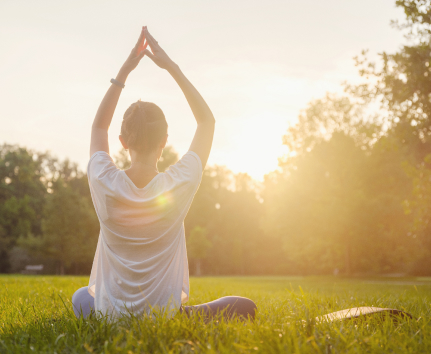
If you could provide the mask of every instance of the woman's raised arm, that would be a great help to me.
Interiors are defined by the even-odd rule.
[[[132,70],[136,68],[142,58],[145,54],[145,51],[138,54],[138,50],[144,35],[144,31],[142,31],[137,43],[124,63],[115,79],[118,84],[112,84],[106,93],[99,107],[93,122],[91,135],[90,152],[91,157],[96,151],[104,151],[109,153],[108,136],[108,130],[122,90],[121,84],[125,84],[128,76]]]
[[[189,150],[195,152],[201,158],[202,166],[204,168],[208,159],[212,144],[215,125],[215,119],[210,109],[200,94],[181,71],[177,64],[173,62],[159,45],[145,27],[144,33],[152,52],[145,48],[145,54],[158,66],[168,71],[178,84],[183,92],[187,100],[197,122],[197,128]]]

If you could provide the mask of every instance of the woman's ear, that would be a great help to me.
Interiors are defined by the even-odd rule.
[[[119,139],[123,147],[123,148],[127,150],[128,148],[128,147],[125,141],[124,142],[124,138],[120,135],[119,134]]]

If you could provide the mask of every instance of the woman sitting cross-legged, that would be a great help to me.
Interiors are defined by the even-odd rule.
[[[173,313],[182,311],[189,315],[197,312],[209,317],[223,311],[228,317],[235,315],[254,318],[256,307],[253,301],[240,296],[229,296],[201,305],[180,307],[189,298],[189,277],[185,238],[184,221],[200,182],[212,145],[215,121],[211,111],[199,93],[146,29],[145,27],[136,45],[107,92],[98,110],[92,126],[90,157],[87,171],[93,203],[100,223],[100,232],[88,287],[78,288],[72,299],[75,316],[87,316],[93,311],[117,318],[123,314],[132,313],[136,315],[149,314],[156,309]],[[153,103],[139,101],[132,104],[125,112],[121,128],[120,142],[131,154],[131,167],[125,171],[117,168],[109,154],[108,131],[121,91],[129,74],[137,66],[145,54],[159,67],[167,70],[182,90],[190,106],[197,123],[196,131],[188,152],[164,173],[159,173],[157,165],[167,141],[167,122],[161,109]],[[144,35],[151,49],[138,52]]]

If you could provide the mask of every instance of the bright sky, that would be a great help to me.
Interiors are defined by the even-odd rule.
[[[162,47],[179,66],[207,101],[217,120],[213,149],[208,164],[225,165],[235,172],[246,172],[256,179],[277,168],[277,158],[285,152],[281,139],[287,128],[311,99],[322,97],[326,91],[342,92],[341,82],[358,80],[352,57],[367,47],[373,55],[379,52],[396,50],[403,41],[402,34],[389,26],[390,19],[403,18],[402,11],[394,6],[395,0],[212,0],[176,0],[138,1],[76,0],[72,2],[40,0],[36,1],[0,0],[0,68],[1,86],[0,143],[17,144],[40,151],[48,150],[60,158],[68,157],[85,170],[89,157],[90,128],[100,101],[137,39],[142,25],[146,25]],[[195,121],[184,97],[172,78],[145,57],[130,76],[119,102],[110,131],[111,155],[120,149],[118,138],[123,113],[130,104],[139,99],[156,103],[164,110],[169,126],[169,143],[182,155],[187,151],[195,129]]]

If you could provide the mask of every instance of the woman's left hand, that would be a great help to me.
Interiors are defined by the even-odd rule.
[[[142,52],[138,54],[138,49],[142,40],[144,36],[144,31],[141,31],[140,37],[139,38],[135,46],[132,50],[129,56],[123,65],[121,69],[121,71],[122,71],[128,74],[135,69],[145,54],[144,50]]]

